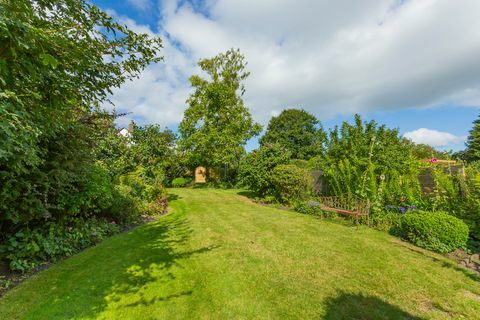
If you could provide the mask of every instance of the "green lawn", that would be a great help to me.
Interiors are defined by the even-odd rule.
[[[235,192],[206,189],[176,189],[171,191],[175,200],[171,200],[171,213],[157,221],[112,238],[61,263],[31,278],[0,299],[0,319],[322,319],[480,319],[480,282],[477,277],[441,256],[414,247],[384,233],[362,227],[358,229],[291,212],[283,211],[254,204]]]

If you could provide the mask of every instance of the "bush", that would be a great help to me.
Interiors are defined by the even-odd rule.
[[[126,185],[115,185],[114,200],[115,204],[109,211],[108,217],[115,220],[122,224],[126,224],[135,223],[139,221],[142,210],[142,205],[143,201],[133,196],[132,188]]]
[[[409,241],[420,247],[443,253],[452,251],[456,249],[465,247],[468,239],[469,231],[468,226],[462,220],[445,213],[420,212],[416,213],[407,213],[401,220],[399,228],[399,235]]]
[[[312,179],[309,171],[298,167],[294,165],[279,165],[273,170],[272,181],[278,200],[285,203],[290,203],[294,200],[301,200],[306,198],[311,190],[312,186]]]
[[[139,212],[151,215],[164,214],[167,210],[167,193],[162,183],[164,176],[163,172],[160,170],[146,170],[143,166],[139,166],[136,170],[120,177],[120,185],[116,187],[117,190],[122,199],[122,206],[124,207],[133,204],[134,210],[130,210],[133,216],[139,215]]]
[[[249,154],[241,161],[238,172],[239,185],[243,186],[256,193],[259,197],[264,197],[268,195],[273,195],[275,192],[272,181],[273,175],[273,170],[277,165],[289,163],[290,153],[284,148],[277,144],[271,144],[263,146],[257,150],[253,151]]]
[[[320,202],[313,200],[298,200],[293,202],[293,209],[297,212],[309,215],[322,215],[321,205]]]
[[[63,210],[65,213],[77,215],[81,213],[83,214],[92,212],[99,213],[108,209],[114,205],[114,185],[109,173],[104,164],[98,162],[93,165],[88,167],[84,175],[84,179],[82,179],[77,187],[77,192],[73,192],[60,196],[56,210]]]
[[[178,188],[183,187],[185,187],[191,183],[191,179],[183,178],[184,177],[180,177],[172,180],[172,187]]]
[[[166,191],[163,185],[163,180],[164,176],[161,170],[156,171],[148,170],[142,166],[138,166],[136,170],[126,174],[119,177],[120,185],[128,186],[130,189],[130,194],[135,198],[149,202],[155,201],[159,198],[166,198]]]
[[[40,228],[32,229],[25,229],[10,236],[2,246],[0,246],[0,250],[6,257],[12,270],[26,271],[53,259],[62,256],[69,256],[85,248],[95,244],[101,241],[107,237],[119,231],[119,227],[115,221],[110,222],[93,219],[77,219],[67,223],[50,222]]]

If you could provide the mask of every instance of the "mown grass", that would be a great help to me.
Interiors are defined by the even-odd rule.
[[[172,213],[157,221],[112,238],[61,263],[33,277],[8,293],[0,301],[0,319],[360,319],[480,319],[480,283],[478,277],[443,257],[414,247],[384,233],[362,227],[358,229],[298,214],[257,205],[231,191],[207,189],[173,189]]]

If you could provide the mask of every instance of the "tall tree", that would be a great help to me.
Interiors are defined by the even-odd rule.
[[[467,148],[465,153],[465,157],[467,161],[475,161],[480,160],[480,115],[479,118],[474,121],[473,124],[473,128],[470,130],[466,145]]]
[[[88,167],[94,160],[91,150],[95,143],[95,132],[104,129],[103,113],[98,111],[100,105],[105,102],[112,89],[135,77],[150,63],[160,61],[161,40],[133,32],[85,0],[17,0],[13,1],[0,1],[0,183],[0,233],[13,224],[33,223],[61,217],[65,212],[63,204],[68,203],[69,197],[80,192],[79,183],[88,171]]]
[[[195,90],[187,100],[188,107],[180,124],[179,129],[180,137],[179,146],[186,154],[191,166],[204,165],[208,167],[226,165],[237,167],[241,157],[244,153],[244,146],[249,139],[261,132],[261,126],[253,121],[251,115],[242,98],[245,91],[243,82],[250,74],[245,70],[246,64],[245,57],[237,50],[231,49],[226,52],[209,59],[200,60],[198,64],[209,77],[205,79],[198,75],[191,76],[190,81]]]
[[[290,151],[292,159],[308,159],[312,157],[323,153],[323,145],[326,139],[326,135],[319,120],[314,116],[303,110],[295,109],[288,109],[282,111],[280,115],[273,117],[270,121],[265,135],[261,138],[260,143],[262,146],[274,143],[278,144]]]

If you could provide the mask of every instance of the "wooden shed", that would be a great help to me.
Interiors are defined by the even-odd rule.
[[[195,174],[194,175],[195,179],[195,183],[205,183],[206,181],[206,168],[202,166],[198,166],[195,170]]]

